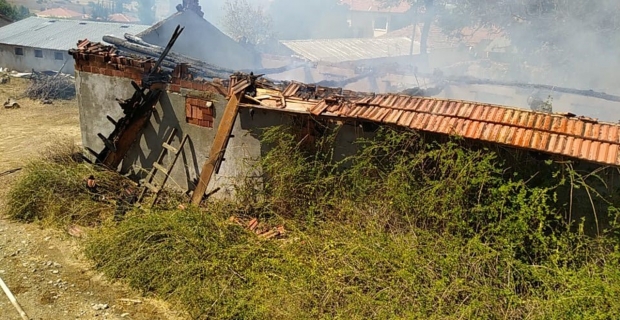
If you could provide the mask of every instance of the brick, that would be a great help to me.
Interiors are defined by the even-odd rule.
[[[192,82],[187,80],[181,80],[180,84],[182,88],[191,89],[192,87]]]
[[[181,85],[181,79],[179,78],[172,78],[172,84],[177,85],[181,86],[179,85]]]
[[[202,90],[202,83],[198,82],[197,83],[196,81],[192,83],[192,89],[194,90],[198,90],[198,91]]]
[[[177,84],[174,84],[170,85],[170,91],[175,92],[180,92],[181,90],[181,86]]]
[[[117,70],[113,70],[113,76],[116,77],[124,77],[124,72]]]
[[[103,68],[104,74],[107,76],[112,76],[115,74],[113,73],[114,71],[108,68]]]

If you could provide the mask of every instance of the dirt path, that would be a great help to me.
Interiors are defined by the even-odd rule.
[[[89,263],[79,253],[79,240],[62,231],[45,229],[33,224],[27,225],[10,221],[0,215],[0,276],[6,283],[31,319],[180,319],[179,313],[172,311],[168,305],[158,300],[141,297],[139,293],[117,284],[110,284],[98,273],[93,271]],[[60,140],[80,142],[78,111],[75,101],[57,102],[50,106],[24,99],[19,101],[21,109],[5,109],[0,106],[0,173],[20,166],[27,160],[37,156],[42,149]],[[10,85],[0,85],[0,102],[6,101],[8,97],[15,97],[24,90],[27,82],[14,78]],[[0,320],[21,319],[7,297],[0,290]],[[0,212],[4,212],[6,193],[11,184],[20,176],[19,172],[0,178]]]

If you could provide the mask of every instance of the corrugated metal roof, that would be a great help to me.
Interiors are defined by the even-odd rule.
[[[273,106],[283,111],[298,112],[304,109],[312,114],[362,120],[394,125],[429,132],[452,135],[514,147],[571,157],[608,165],[620,166],[620,124],[599,122],[595,119],[571,115],[551,114],[481,103],[392,94],[376,95],[345,99],[328,97],[322,100],[297,101],[294,91],[304,85],[292,82],[283,92],[281,97],[274,97],[262,101],[263,105],[268,107]],[[282,107],[282,99],[286,100]]]
[[[55,50],[68,50],[75,47],[78,41],[84,39],[101,42],[104,35],[113,35],[121,37],[126,33],[136,34],[145,30],[150,26],[142,25],[89,21],[54,19],[35,17],[29,17],[0,28],[0,43],[28,47],[41,48]]]
[[[397,38],[360,38],[338,39],[310,40],[298,40],[280,41],[283,45],[287,47],[298,55],[313,62],[331,62],[333,63],[390,57],[405,56],[410,54],[411,40],[405,37],[399,37]],[[414,54],[419,53],[419,46],[414,46]]]

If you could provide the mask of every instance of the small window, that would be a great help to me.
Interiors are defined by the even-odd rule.
[[[43,54],[42,50],[35,50],[34,53],[35,57],[39,58],[43,58]]]
[[[15,48],[15,55],[24,55],[23,50],[23,48]]]
[[[388,19],[385,17],[376,17],[374,23],[374,29],[377,30],[387,30],[388,28]]]
[[[64,60],[63,55],[63,53],[61,52],[55,52],[54,55],[55,60]]]

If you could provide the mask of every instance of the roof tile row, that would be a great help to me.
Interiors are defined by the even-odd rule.
[[[599,123],[595,120],[587,118],[576,118],[564,115],[543,113],[472,102],[450,100],[389,94],[364,97],[359,99],[328,104],[324,99],[307,110],[314,115],[329,115],[392,124],[417,130],[460,136],[467,138],[573,157],[603,164],[620,165],[620,125],[609,123]]]

